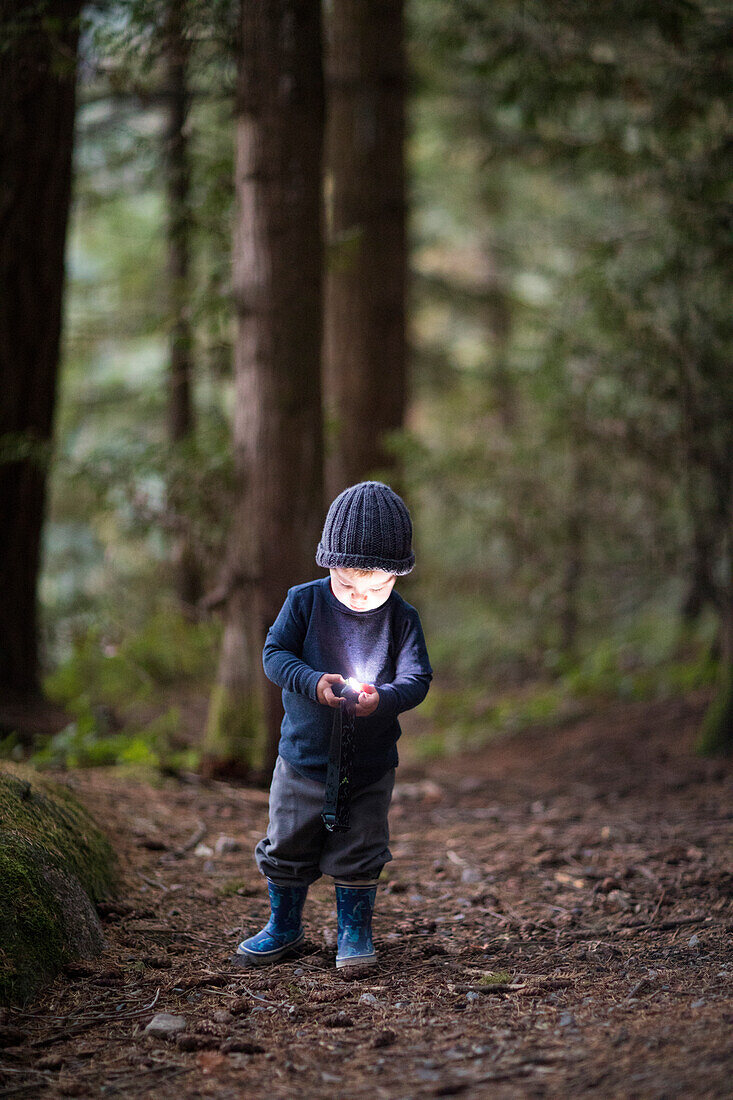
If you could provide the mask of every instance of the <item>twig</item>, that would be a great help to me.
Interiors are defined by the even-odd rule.
[[[150,1004],[126,1012],[99,1014],[44,1037],[34,1040],[31,1044],[31,1048],[39,1048],[51,1045],[90,1030],[98,1025],[106,1022],[132,1019],[149,1011],[157,1002],[160,992],[159,986]]]
[[[156,880],[152,879],[138,871],[137,874],[141,879],[142,881],[151,886],[160,889],[164,892],[168,892],[170,888],[164,884]]]
[[[242,992],[253,998],[258,1000],[271,1007],[280,1007],[288,1002],[286,1001],[274,1002],[263,997],[242,986],[239,989],[240,993]]]
[[[502,994],[517,991],[526,988],[526,983],[517,984],[513,983],[497,983],[482,985],[454,985],[454,989],[459,992],[475,992],[483,995]]]
[[[706,922],[709,918],[707,915],[699,915],[666,920],[659,923],[641,922],[635,922],[619,925],[617,930],[624,929],[632,929],[636,931],[645,930],[658,930],[662,931],[674,929],[690,924]]]
[[[173,850],[175,855],[182,855],[195,848],[207,833],[207,827],[205,823],[199,822],[197,829],[187,841],[181,846]]]
[[[34,1083],[26,1082],[0,1090],[0,1097],[8,1097],[31,1091],[36,1091],[39,1087],[39,1083],[37,1079]],[[51,1078],[50,1076],[45,1078],[50,1082]],[[27,1068],[23,1071],[27,1073]]]
[[[650,919],[653,922],[657,916],[666,895],[666,888],[663,888],[658,901]]]
[[[646,977],[642,977],[632,988],[627,995],[626,1000],[634,999],[649,983],[649,979]]]

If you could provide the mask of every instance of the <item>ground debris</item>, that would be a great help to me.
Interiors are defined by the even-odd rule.
[[[568,726],[495,743],[480,753],[409,768],[393,828],[393,860],[378,896],[374,927],[379,964],[351,981],[335,968],[335,902],[330,879],[313,884],[304,911],[307,940],[297,957],[266,968],[238,969],[224,961],[237,942],[268,919],[267,889],[249,854],[267,825],[266,797],[220,782],[147,784],[102,771],[73,773],[80,792],[100,820],[110,821],[128,869],[121,897],[100,907],[108,948],[98,961],[62,975],[35,1003],[0,1018],[0,1095],[124,1096],[126,1100],[196,1100],[203,1096],[348,1096],[358,1100],[398,1100],[407,1096],[534,1097],[701,1096],[728,1100],[733,1073],[730,935],[733,928],[733,884],[729,856],[733,833],[733,761],[701,762],[692,749],[707,697],[687,701],[619,705]],[[145,1027],[155,1012],[181,1017],[186,1025],[167,1042],[148,1040]],[[206,835],[212,850],[221,835],[242,846],[202,860],[192,853]],[[140,836],[159,838],[165,852],[139,845]]]

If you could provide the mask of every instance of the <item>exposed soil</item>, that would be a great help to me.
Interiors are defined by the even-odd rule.
[[[308,941],[298,957],[265,970],[236,970],[227,959],[236,942],[266,919],[266,891],[251,856],[266,824],[266,795],[225,785],[166,782],[157,789],[103,772],[74,773],[70,780],[111,834],[123,856],[126,889],[103,910],[108,949],[97,962],[71,967],[27,1010],[12,1010],[0,1020],[0,1095],[167,1097],[468,1097],[730,1097],[733,1091],[733,762],[699,760],[691,749],[706,697],[677,702],[619,705],[559,730],[542,730],[423,768],[400,769],[392,815],[393,861],[378,897],[374,924],[379,967],[350,982],[334,969],[335,916],[332,883],[323,879],[311,890],[305,913]],[[173,1040],[146,1036],[143,1029],[158,1011],[184,1016],[187,1029]],[[235,842],[234,850],[207,855],[222,835]]]

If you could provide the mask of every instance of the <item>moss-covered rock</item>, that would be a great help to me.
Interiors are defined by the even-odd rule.
[[[3,763],[0,767],[0,1003],[25,1000],[70,959],[96,955],[103,947],[101,927],[93,904],[112,893],[115,874],[114,855],[110,843],[71,792],[30,769]]]

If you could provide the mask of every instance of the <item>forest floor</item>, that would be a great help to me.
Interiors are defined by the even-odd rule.
[[[71,966],[32,1004],[0,1019],[0,1096],[192,1097],[493,1097],[730,1098],[733,1088],[733,762],[700,760],[691,749],[707,696],[687,700],[616,705],[559,729],[530,731],[472,754],[400,769],[391,816],[393,857],[373,918],[379,966],[350,982],[334,969],[335,915],[332,883],[323,879],[312,888],[304,914],[308,938],[299,956],[267,969],[237,970],[228,959],[239,938],[256,931],[267,916],[266,893],[251,852],[267,823],[266,794],[220,783],[132,782],[109,770],[78,772],[66,776],[112,836],[122,857],[124,889],[102,909],[108,949],[97,961]],[[143,1030],[158,1011],[184,1016],[187,1029],[170,1039],[152,1037]]]

